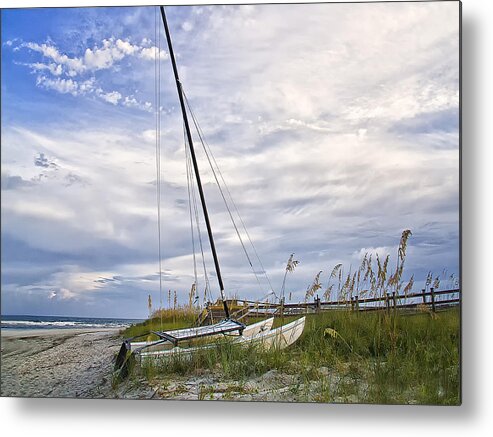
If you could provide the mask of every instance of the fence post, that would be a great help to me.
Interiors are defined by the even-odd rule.
[[[397,305],[396,292],[392,292],[393,305],[394,309],[395,311],[397,307]]]
[[[355,296],[355,301],[356,311],[359,311],[359,302],[358,295]]]
[[[423,304],[427,305],[426,304],[426,289],[423,288],[422,291]]]
[[[320,303],[320,299],[318,295],[317,295],[315,299],[316,312],[318,313],[319,312],[321,307]]]
[[[432,311],[434,314],[435,312],[435,302],[434,287],[432,287],[430,288],[431,294]]]
[[[388,293],[386,293],[386,297],[385,301],[387,312],[388,313],[390,313],[390,302],[389,298],[390,294]]]

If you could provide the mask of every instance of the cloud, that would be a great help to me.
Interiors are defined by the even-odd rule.
[[[66,182],[65,186],[69,187],[75,184],[85,185],[85,183],[83,179],[79,176],[70,172],[64,177],[64,178]]]
[[[52,79],[45,76],[38,76],[36,83],[37,85],[46,89],[53,90],[62,94],[70,94],[73,96],[86,96],[91,95],[113,105],[117,105],[121,101],[123,106],[148,111],[152,111],[152,104],[149,102],[139,102],[132,96],[127,96],[123,97],[121,93],[117,91],[111,91],[107,92],[97,86],[97,81],[93,78],[80,82],[74,79],[66,79],[60,78]]]
[[[140,102],[135,99],[135,97],[131,96],[125,96],[125,97],[122,103],[124,106],[132,108],[136,108],[150,112],[152,109],[152,104],[149,102]]]
[[[192,28],[194,27],[192,22],[188,21],[184,21],[182,25],[182,29],[186,32],[189,32],[194,29]]]
[[[59,288],[61,289],[51,291],[48,297],[50,299],[67,300],[71,300],[73,299],[78,300],[77,298],[77,294],[65,288]]]
[[[29,187],[33,185],[32,181],[25,180],[19,176],[11,176],[8,174],[2,172],[1,177],[1,190],[15,190],[21,188]]]
[[[61,78],[51,79],[45,76],[38,76],[36,81],[36,85],[44,88],[53,90],[63,94],[69,93],[76,97],[79,93],[79,84],[75,81],[71,79],[65,79]]]
[[[107,93],[102,92],[102,90],[98,90],[98,96],[104,100],[114,105],[115,105],[122,99],[122,95],[119,92],[115,91]]]
[[[75,58],[71,58],[65,54],[61,54],[56,46],[52,46],[44,43],[40,44],[33,42],[26,42],[28,43],[23,43],[18,46],[20,48],[27,48],[33,51],[40,52],[43,56],[52,60],[61,67],[65,67],[71,74],[75,74],[83,72],[85,68],[81,59]]]
[[[108,69],[112,67],[127,56],[135,56],[147,60],[153,60],[159,55],[163,60],[167,58],[167,54],[164,50],[158,51],[158,47],[147,47],[148,40],[144,40],[145,46],[131,44],[128,40],[117,39],[113,37],[107,39],[103,39],[100,46],[95,45],[93,48],[86,48],[82,57],[71,57],[66,54],[61,53],[59,49],[54,45],[46,43],[40,44],[33,42],[23,42],[16,47],[21,48],[26,48],[39,53],[55,62],[56,69],[62,68],[67,75],[72,76],[88,72]],[[31,68],[35,69],[39,68],[39,64],[30,64]]]
[[[39,153],[39,155],[35,157],[34,161],[34,165],[39,167],[46,168],[57,168],[57,166],[55,162],[50,160],[46,157],[44,153]]]
[[[164,60],[168,59],[168,56],[164,50],[159,51],[157,47],[145,47],[140,50],[138,56],[141,58],[145,60],[152,61],[159,58],[160,60]]]
[[[15,51],[24,48],[41,54],[44,58],[53,61],[49,63],[38,62],[30,63],[17,62],[18,65],[27,66],[36,76],[36,86],[63,94],[69,94],[73,96],[87,96],[91,95],[113,105],[121,104],[126,107],[147,111],[152,110],[152,103],[145,101],[141,101],[132,95],[123,95],[119,90],[105,91],[94,74],[98,71],[116,69],[125,58],[136,58],[148,61],[153,61],[158,58],[162,61],[168,59],[167,53],[152,45],[149,39],[144,38],[141,45],[132,43],[126,39],[111,37],[102,40],[101,44],[86,48],[82,56],[70,56],[64,53],[52,42],[39,44],[35,42],[21,42],[16,45],[14,40],[6,46],[13,47]],[[49,73],[48,77],[45,73]]]
[[[20,65],[24,65],[31,68],[31,70],[37,72],[45,70],[47,70],[54,76],[58,76],[62,75],[63,71],[62,66],[59,64],[52,63],[48,64],[46,64],[39,62],[35,62],[37,63],[29,63],[23,64],[17,63]]]
[[[370,247],[368,248],[364,247],[353,253],[353,258],[360,262],[361,262],[366,255],[374,257],[378,256],[383,261],[386,257],[397,253],[398,246],[394,246],[392,247]]]

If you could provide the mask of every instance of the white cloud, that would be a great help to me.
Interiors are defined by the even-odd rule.
[[[370,247],[368,248],[364,247],[357,251],[353,253],[353,257],[360,263],[366,255],[372,255],[373,261],[378,254],[379,260],[383,260],[389,255],[396,255],[398,247],[394,246],[392,247]]]
[[[141,45],[132,44],[129,40],[111,37],[102,40],[101,44],[85,50],[83,56],[70,56],[61,52],[53,42],[40,44],[33,42],[22,42],[13,49],[26,48],[39,53],[53,61],[47,64],[40,62],[21,64],[29,67],[33,72],[38,73],[36,80],[37,86],[64,94],[70,94],[74,96],[84,96],[92,94],[104,101],[113,105],[121,104],[126,107],[147,111],[152,111],[152,103],[139,100],[132,95],[125,96],[120,90],[105,91],[94,75],[97,71],[117,68],[119,63],[126,57],[134,57],[148,61],[154,61],[158,55],[162,61],[167,60],[167,54],[163,49],[159,52],[157,47],[151,45],[151,40],[143,38]],[[14,45],[15,41],[10,41],[9,47]],[[47,76],[43,73],[50,73],[52,77]]]
[[[184,21],[181,27],[185,32],[189,32],[194,29],[192,28],[194,27],[192,22],[188,21]]]
[[[30,67],[33,71],[39,71],[48,70],[51,74],[55,76],[59,76],[62,75],[63,71],[62,67],[59,63],[58,65],[53,63],[47,64],[45,64],[37,62],[37,63],[28,64],[24,64]]]
[[[46,44],[39,44],[32,42],[22,43],[19,47],[26,47],[34,51],[42,53],[46,57],[51,59],[57,63],[68,68],[68,70],[80,73],[84,71],[85,67],[80,59],[76,58],[71,58],[64,54],[60,53],[57,47]]]
[[[57,290],[52,290],[49,295],[48,297],[49,299],[70,300],[74,299],[77,300],[78,296],[78,294],[66,288],[60,288]]]
[[[100,46],[86,49],[82,57],[70,57],[66,54],[62,54],[56,46],[45,43],[41,44],[30,42],[20,44],[19,47],[24,47],[40,53],[45,57],[52,59],[56,64],[66,67],[69,74],[73,76],[88,71],[95,71],[110,68],[127,56],[137,56],[146,60],[154,60],[158,53],[157,47],[147,47],[148,40],[145,41],[146,46],[133,45],[128,41],[111,37],[102,41]],[[161,59],[166,59],[167,55],[165,51],[161,49],[160,54]]]
[[[142,49],[138,46],[133,45],[127,41],[123,41],[120,39],[109,38],[102,41],[102,46],[97,48],[97,46],[92,49],[87,48],[84,54],[84,64],[87,69],[94,71],[96,70],[107,69],[111,67],[116,63],[120,61],[126,56],[130,56]]]
[[[36,84],[46,89],[50,89],[58,92],[64,94],[69,93],[73,95],[73,96],[77,96],[79,92],[79,88],[78,83],[71,79],[65,79],[61,78],[51,79],[44,76],[38,76]]]
[[[97,93],[99,97],[105,101],[110,103],[114,105],[117,105],[120,100],[122,99],[122,95],[119,92],[115,91],[107,93],[102,92],[99,88]]]
[[[162,61],[167,59],[168,57],[167,53],[163,50],[159,51],[157,47],[145,47],[141,49],[139,53],[139,57],[146,60],[155,60],[158,56]]]
[[[137,51],[141,48],[137,45],[133,45],[127,41],[124,41],[120,39],[119,38],[116,42],[116,48],[126,55],[132,55]]]
[[[33,219],[44,219],[46,218],[50,220],[57,221],[71,220],[75,218],[75,212],[71,210],[59,202],[54,201],[50,203],[45,201],[41,202],[37,202],[32,199],[26,202],[22,199],[15,199],[9,198],[9,203],[2,207],[2,210],[7,211],[11,211],[16,214]]]
[[[123,100],[122,104],[127,107],[140,109],[143,110],[150,112],[152,109],[152,104],[149,102],[140,102],[135,99],[135,97],[131,96],[125,96],[124,100]]]
[[[93,92],[96,88],[96,82],[94,77],[93,77],[89,79],[78,83],[78,88],[80,92],[84,94]]]

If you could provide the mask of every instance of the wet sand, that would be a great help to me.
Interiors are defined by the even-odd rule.
[[[122,342],[117,330],[111,329],[67,329],[33,330],[1,330],[1,395],[21,397],[120,398],[148,398],[153,395],[144,380],[132,388],[121,384],[116,391],[112,387],[112,379],[113,359]]]

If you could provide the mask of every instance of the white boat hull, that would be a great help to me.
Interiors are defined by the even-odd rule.
[[[246,338],[252,337],[258,335],[258,334],[267,332],[271,330],[274,321],[274,317],[246,326],[243,332],[241,337]],[[131,342],[129,351],[134,351],[141,348],[155,348],[171,350],[170,349],[171,342],[167,341],[143,341],[139,342]],[[210,337],[211,339],[221,337],[220,335]],[[234,336],[239,334],[232,333],[228,335]]]
[[[257,332],[258,328],[251,325],[253,329],[250,332],[250,336],[243,335],[233,340],[233,344],[248,345],[255,344],[266,350],[274,348],[283,349],[292,344],[300,337],[303,332],[305,323],[305,316],[288,324],[287,324],[273,330],[265,330]],[[140,352],[139,355],[141,362],[150,359],[157,359],[175,356],[190,356],[199,351],[213,348],[218,345],[214,343],[190,348],[175,347],[165,350],[159,350]],[[273,318],[269,325],[272,326]]]
[[[277,348],[282,349],[292,344],[300,337],[303,332],[305,323],[305,316],[290,323],[269,331],[267,332],[261,332],[249,338],[242,338],[238,341],[241,343],[252,343],[260,344],[264,349]]]
[[[242,337],[252,337],[261,333],[270,331],[272,328],[274,320],[273,316],[272,318],[267,319],[256,323],[251,325],[247,325],[245,329],[243,330]]]

